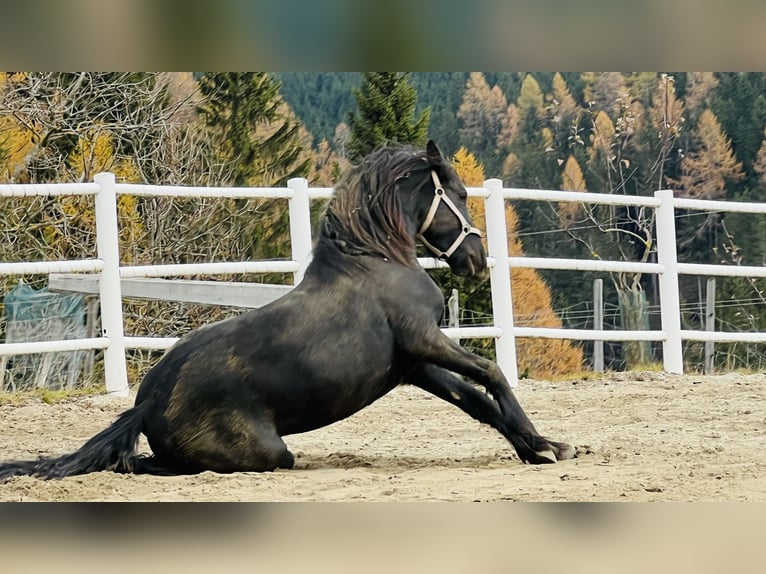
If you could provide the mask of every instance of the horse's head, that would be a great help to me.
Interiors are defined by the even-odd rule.
[[[433,141],[428,141],[425,158],[426,162],[425,181],[413,181],[409,183],[418,191],[410,196],[413,203],[412,214],[417,226],[417,237],[428,250],[438,258],[446,261],[454,273],[466,276],[473,276],[482,273],[486,266],[486,257],[481,238],[481,231],[473,226],[466,204],[467,193],[464,185],[453,168]]]

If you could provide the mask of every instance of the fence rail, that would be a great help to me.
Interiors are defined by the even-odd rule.
[[[500,179],[489,179],[480,187],[468,187],[469,196],[484,198],[493,317],[493,325],[485,327],[449,327],[442,330],[453,339],[495,338],[498,363],[514,387],[518,380],[515,343],[517,336],[602,341],[661,341],[663,346],[663,362],[666,372],[683,372],[682,340],[766,342],[766,333],[737,333],[681,330],[678,285],[679,274],[766,277],[766,267],[707,265],[677,262],[675,227],[675,209],[760,213],[766,213],[766,203],[737,203],[674,198],[670,190],[661,190],[649,197],[558,191],[504,188]],[[178,339],[171,337],[126,337],[123,330],[122,281],[127,279],[270,272],[292,273],[294,285],[300,281],[311,256],[310,201],[330,198],[333,188],[310,188],[304,179],[291,179],[286,188],[214,188],[133,184],[117,184],[112,173],[100,173],[93,182],[31,185],[0,185],[0,198],[73,195],[95,195],[97,259],[0,263],[0,275],[88,273],[97,275],[102,327],[102,337],[61,341],[0,344],[0,356],[68,350],[103,349],[106,391],[124,397],[128,391],[125,349],[166,349]],[[118,194],[173,197],[250,198],[286,199],[288,203],[292,254],[290,260],[161,265],[121,266],[118,244],[116,198]],[[652,273],[658,275],[661,307],[661,330],[633,331],[524,327],[514,327],[510,270],[519,267],[568,270]],[[587,203],[651,208],[656,210],[657,263],[508,256],[505,201],[526,200]],[[419,258],[420,264],[427,268],[448,267],[445,263],[432,258]]]

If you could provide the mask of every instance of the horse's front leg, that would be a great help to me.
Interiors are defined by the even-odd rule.
[[[524,462],[533,463],[548,463],[574,457],[574,451],[569,445],[552,441],[539,436],[518,403],[518,409],[526,424],[526,432],[522,435],[510,425],[501,411],[497,403],[473,385],[457,377],[453,373],[431,363],[423,363],[407,377],[406,382],[422,389],[457,406],[477,421],[490,425],[503,435],[514,447]]]
[[[414,384],[458,406],[474,418],[491,425],[510,441],[522,461],[534,464],[548,463],[575,457],[575,451],[570,445],[549,440],[539,434],[514,395],[505,377],[497,364],[467,351],[445,336],[438,328],[434,328],[406,340],[405,346],[408,352],[433,365],[422,366],[409,380]],[[494,403],[467,383],[451,375],[448,370],[470,378],[484,386],[493,397]]]

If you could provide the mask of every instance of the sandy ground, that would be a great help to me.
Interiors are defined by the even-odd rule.
[[[453,406],[410,386],[398,389],[353,417],[320,430],[284,439],[296,457],[296,469],[267,473],[203,474],[177,477],[120,475],[105,471],[51,482],[20,476],[0,485],[1,501],[766,501],[766,375],[671,375],[659,372],[609,374],[600,378],[559,382],[522,381],[515,393],[542,434],[577,445],[579,458],[554,465],[536,466],[522,465],[506,441],[492,429],[478,423]],[[94,396],[51,405],[38,401],[0,407],[0,459],[34,458],[42,454],[61,454],[75,449],[110,422],[134,400]]]

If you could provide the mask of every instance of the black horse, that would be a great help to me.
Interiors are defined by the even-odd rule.
[[[0,479],[21,475],[56,478],[102,470],[159,474],[184,474],[210,470],[223,473],[291,468],[295,461],[281,437],[319,428],[352,415],[403,383],[413,384],[457,406],[476,419],[495,428],[511,443],[523,462],[546,463],[575,456],[573,447],[541,437],[525,414],[497,364],[462,349],[441,332],[439,324],[443,308],[442,293],[416,260],[416,238],[449,264],[454,273],[476,276],[485,270],[485,255],[479,231],[472,226],[465,204],[466,191],[457,174],[432,141],[423,152],[402,146],[387,146],[366,157],[339,182],[322,218],[311,262],[301,283],[285,296],[264,307],[195,330],[180,339],[146,375],[139,388],[134,406],[120,415],[114,424],[89,440],[76,452],[53,458],[0,464]],[[136,444],[140,432],[146,436],[154,456],[136,456]],[[463,375],[485,387],[489,395],[454,374]]]

